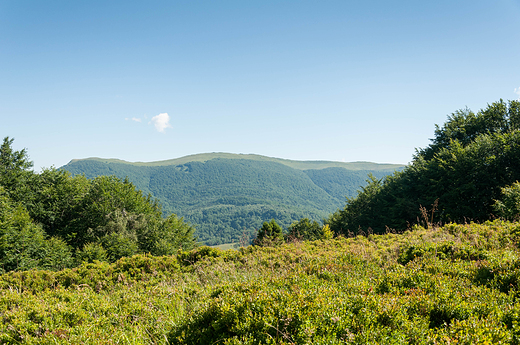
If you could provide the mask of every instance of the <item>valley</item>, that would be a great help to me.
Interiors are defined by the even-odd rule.
[[[214,245],[237,242],[245,236],[250,239],[256,235],[256,231],[264,221],[275,219],[285,228],[304,217],[320,221],[344,205],[346,198],[353,198],[359,189],[365,185],[369,173],[379,179],[405,167],[397,164],[379,164],[368,162],[295,161],[255,155],[247,155],[223,153],[209,153],[183,157],[165,161],[145,163],[132,163],[114,159],[92,158],[72,161],[61,168],[75,175],[82,174],[89,178],[106,175],[114,175],[122,179],[126,178],[145,193],[149,193],[161,203],[164,214],[174,213],[195,226],[197,239],[207,245]]]

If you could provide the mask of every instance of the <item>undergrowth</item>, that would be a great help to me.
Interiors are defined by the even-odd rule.
[[[38,271],[11,272],[0,276],[0,343],[7,344],[303,344],[520,344],[520,306],[518,302],[520,278],[520,224],[496,220],[482,224],[448,224],[440,228],[426,229],[417,227],[403,234],[372,235],[286,244],[278,247],[250,247],[226,251],[205,247],[171,256],[157,257],[142,255],[121,259],[113,264],[95,262],[56,272]]]

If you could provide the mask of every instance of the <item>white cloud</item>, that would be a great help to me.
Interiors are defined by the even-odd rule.
[[[518,100],[520,100],[520,86],[519,88],[515,88],[514,92],[519,95]]]
[[[126,121],[130,120],[133,121],[137,122],[141,122],[141,119],[139,118],[133,117],[131,118],[125,118]]]
[[[170,118],[168,114],[166,113],[162,113],[158,115],[153,117],[152,117],[151,121],[159,132],[164,132],[166,128],[170,128],[173,127],[169,124]]]

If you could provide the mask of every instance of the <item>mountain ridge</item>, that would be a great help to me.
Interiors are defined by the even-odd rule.
[[[80,161],[98,161],[108,163],[116,163],[127,164],[135,166],[158,166],[179,165],[194,161],[205,162],[216,158],[237,159],[243,159],[269,161],[273,161],[295,168],[302,170],[311,169],[321,169],[329,167],[342,167],[351,170],[376,170],[397,169],[406,165],[405,164],[387,163],[379,163],[364,161],[345,162],[321,160],[297,160],[272,157],[256,154],[241,154],[221,152],[213,152],[209,153],[203,153],[193,154],[171,159],[147,162],[132,162],[114,158],[91,157],[79,159],[73,159],[66,165]]]
[[[131,163],[116,159],[91,158],[74,160],[61,168],[73,174],[83,174],[88,178],[94,178],[101,175],[114,175],[120,178],[127,178],[138,188],[159,200],[165,213],[175,213],[195,225],[199,239],[206,244],[216,244],[236,242],[245,235],[251,237],[264,221],[274,219],[284,227],[302,218],[321,220],[345,204],[345,197],[353,197],[359,188],[365,184],[368,173],[373,174],[377,178],[381,178],[405,166],[362,162],[353,163],[322,161],[294,161],[256,155],[245,155],[221,153],[210,153],[187,156],[171,160],[146,163]]]

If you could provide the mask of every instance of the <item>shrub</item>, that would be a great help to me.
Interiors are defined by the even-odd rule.
[[[95,261],[108,261],[108,256],[106,251],[101,244],[97,243],[92,243],[92,242],[84,245],[81,250],[77,249],[75,256],[78,264],[85,263],[91,263]]]
[[[501,188],[502,198],[495,201],[493,207],[498,216],[508,220],[518,220],[520,216],[520,182],[517,181],[511,185]]]
[[[262,226],[259,230],[257,236],[253,242],[254,245],[263,246],[275,246],[284,243],[284,239],[283,232],[282,228],[278,225],[274,219],[269,222],[264,222]]]

